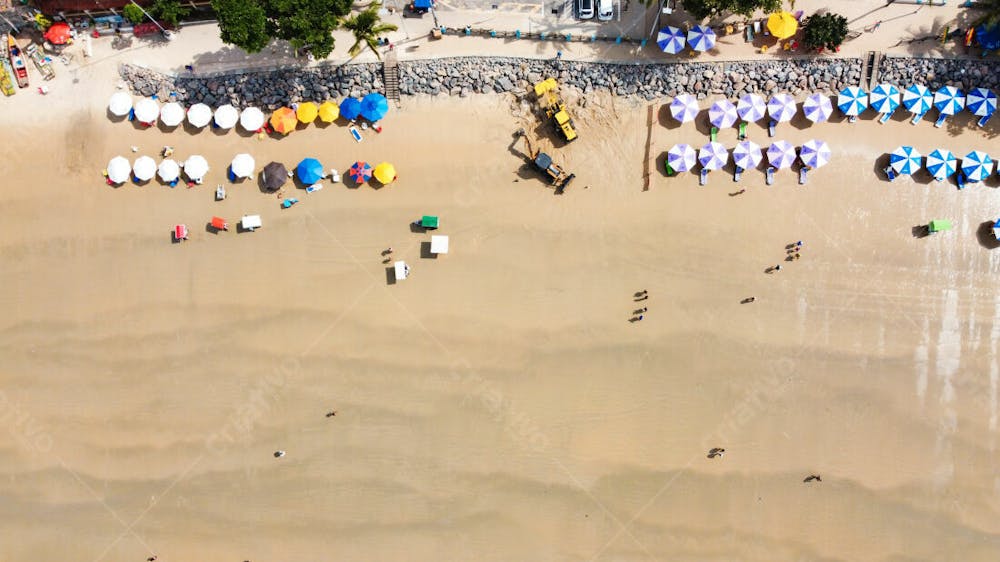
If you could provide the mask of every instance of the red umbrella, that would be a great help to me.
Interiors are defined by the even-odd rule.
[[[71,28],[67,23],[61,22],[56,22],[46,32],[43,37],[53,45],[63,45],[68,43],[72,38]]]
[[[372,174],[372,167],[367,163],[362,161],[360,162],[356,162],[350,169],[348,173],[349,177],[358,184],[361,184],[371,178]]]

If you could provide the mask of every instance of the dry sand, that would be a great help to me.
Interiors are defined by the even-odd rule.
[[[966,120],[941,130],[925,123],[781,125],[778,136],[799,144],[814,136],[832,144],[834,159],[801,188],[786,170],[767,188],[759,171],[744,174],[744,194],[720,171],[701,189],[694,175],[664,178],[661,154],[676,142],[704,143],[705,127],[670,123],[660,107],[598,97],[576,112],[581,139],[551,152],[578,179],[559,197],[522,160],[511,133],[538,122],[508,97],[406,101],[386,119],[384,132],[356,145],[343,126],[311,127],[276,141],[210,132],[140,130],[104,115],[110,83],[84,68],[80,86],[56,89],[49,98],[21,94],[1,117],[8,148],[0,234],[3,288],[0,461],[0,558],[7,560],[247,560],[996,560],[1000,545],[997,425],[1000,255],[979,243],[980,224],[1000,216],[995,183],[965,189],[905,177],[890,185],[876,172],[876,160],[902,142],[963,152],[998,144]],[[286,211],[252,182],[229,186],[229,200],[211,201],[231,156],[245,150],[264,163],[314,156],[343,172],[355,159],[395,162],[401,180],[380,190],[329,185]],[[155,154],[164,144],[206,156],[213,167],[203,187],[105,186],[99,173],[111,155]],[[453,251],[435,260],[421,257],[428,234],[410,232],[409,222],[423,214],[440,214]],[[213,214],[235,220],[243,213],[261,213],[265,226],[255,233],[207,233],[203,226]],[[379,252],[389,245],[412,266],[412,278],[391,285]],[[939,217],[953,220],[955,230],[917,240],[910,229]],[[803,258],[771,276],[762,271],[784,258],[786,243],[804,240]],[[172,245],[169,230],[178,221],[192,226],[191,241]],[[650,138],[650,189],[643,192],[646,137]],[[650,307],[642,323],[627,322],[638,306]],[[754,126],[750,138],[766,145],[766,130]],[[705,458],[714,446],[727,448],[724,458]],[[736,130],[725,130],[719,140],[732,147]],[[649,301],[633,303],[638,289],[649,289]],[[54,109],[26,119],[45,100]]]

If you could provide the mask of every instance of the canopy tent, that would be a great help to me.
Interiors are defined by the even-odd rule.
[[[154,123],[159,116],[160,108],[156,101],[149,98],[140,98],[134,105],[134,114],[136,119],[142,123]]]
[[[264,167],[261,174],[261,180],[263,187],[269,191],[275,191],[285,184],[288,179],[288,171],[284,164],[277,162],[271,162]]]
[[[109,101],[108,107],[110,112],[114,115],[119,117],[123,117],[129,114],[133,106],[133,101],[131,95],[126,92],[120,92],[113,93]]]
[[[385,116],[389,109],[388,102],[385,96],[379,93],[370,93],[361,100],[360,115],[371,122],[376,122],[380,120]]]
[[[841,112],[849,116],[857,116],[868,108],[868,94],[863,90],[856,86],[849,86],[840,91],[838,95],[837,105]]]
[[[296,114],[291,108],[285,107],[281,107],[273,112],[270,121],[271,127],[276,131],[283,134],[288,134],[296,128],[298,122]]]
[[[748,94],[741,97],[737,104],[737,111],[740,118],[745,121],[750,122],[756,122],[764,117],[766,109],[766,105],[763,98],[759,95],[755,94]]]
[[[676,172],[685,172],[690,170],[694,167],[697,160],[697,154],[694,148],[687,144],[677,144],[667,151],[667,161],[670,168]]]
[[[160,114],[160,120],[162,124],[168,127],[175,127],[181,124],[185,117],[185,112],[182,106],[176,102],[169,102],[161,107]]]
[[[922,156],[920,152],[910,146],[900,146],[890,154],[890,166],[892,170],[901,175],[914,173],[920,169]]]
[[[178,179],[180,174],[180,166],[174,159],[165,159],[159,163],[157,170],[157,174],[162,181],[167,182],[172,182]]]
[[[331,101],[324,101],[319,107],[318,115],[321,121],[328,123],[335,121],[339,115],[339,106],[335,103]]]
[[[128,180],[131,170],[131,164],[127,159],[121,156],[116,156],[109,161],[106,171],[108,180],[115,184],[121,184]]]
[[[722,99],[714,102],[709,110],[709,119],[712,124],[719,128],[728,128],[734,125],[738,118],[736,106],[728,100]]]
[[[803,104],[803,113],[807,119],[815,123],[823,122],[827,121],[833,112],[833,107],[829,97],[822,94],[816,93],[807,97]]]
[[[919,84],[914,84],[906,88],[902,93],[902,103],[907,110],[916,115],[924,115],[933,105],[933,95],[927,87]]]
[[[254,175],[255,161],[251,155],[244,153],[240,153],[235,156],[231,162],[230,169],[233,175],[238,178],[247,178]]]
[[[694,119],[700,110],[696,96],[688,94],[680,94],[671,101],[670,107],[670,111],[673,117],[682,123],[690,121]]]
[[[780,93],[774,95],[768,103],[767,108],[770,118],[780,123],[790,121],[796,112],[796,104],[794,98],[790,95],[786,93]]]
[[[240,115],[238,110],[234,106],[227,104],[217,108],[214,115],[214,121],[217,126],[222,129],[231,129],[237,124]]]
[[[698,160],[702,167],[707,170],[714,170],[722,168],[727,163],[729,156],[728,152],[725,146],[717,142],[709,142],[700,149],[698,155]]]
[[[988,26],[984,24],[977,27],[975,33],[977,41],[983,49],[987,51],[1000,49],[1000,24],[995,24]]]
[[[243,129],[250,132],[254,132],[258,131],[264,126],[265,120],[265,116],[259,108],[255,107],[247,107],[240,113],[240,124]]]
[[[438,216],[426,215],[422,215],[420,222],[420,226],[425,229],[437,229],[440,225],[440,221]]]
[[[151,179],[156,175],[157,169],[157,164],[155,160],[148,156],[141,156],[133,162],[132,171],[136,180],[141,181],[147,181]]]
[[[795,35],[798,29],[798,21],[793,14],[786,12],[778,12],[770,15],[767,20],[766,26],[768,31],[779,40],[787,39]]]
[[[299,122],[306,124],[312,123],[318,115],[318,107],[314,102],[308,101],[299,104],[296,110],[296,115]]]
[[[989,177],[993,169],[994,163],[991,157],[982,151],[974,150],[962,158],[961,167],[962,172],[970,182],[980,182]]]
[[[355,98],[351,97],[347,97],[340,105],[340,115],[346,119],[352,121],[356,119],[360,115],[361,109],[361,102]]]
[[[870,92],[870,106],[877,112],[881,114],[891,114],[900,106],[900,92],[895,86],[885,83],[880,83]]]
[[[392,183],[397,177],[396,171],[393,165],[387,162],[383,162],[374,167],[373,173],[373,177],[381,183],[386,185]]]
[[[775,142],[770,145],[767,151],[767,156],[769,164],[777,169],[781,169],[790,167],[794,161],[796,157],[794,146],[790,143],[786,141],[781,140]]]
[[[934,92],[934,107],[937,108],[941,115],[946,116],[954,115],[964,109],[965,105],[965,96],[963,92],[953,86],[945,86]]]
[[[829,162],[831,155],[831,150],[826,142],[817,140],[810,140],[803,144],[800,150],[799,156],[803,164],[810,169],[817,169],[825,165]]]
[[[687,41],[691,48],[696,51],[703,52],[708,50],[714,47],[716,40],[716,34],[710,27],[701,25],[696,25],[687,33]]]
[[[354,163],[348,171],[348,176],[357,184],[362,184],[367,181],[372,177],[372,167],[366,162],[360,161]]]
[[[677,54],[684,50],[686,43],[686,35],[683,30],[672,26],[667,26],[660,30],[657,36],[657,46],[664,52],[670,54]]]
[[[733,151],[733,160],[738,169],[747,170],[755,168],[759,165],[763,158],[762,150],[760,146],[753,142],[748,140],[737,143]]]
[[[430,253],[435,254],[447,254],[449,251],[449,237],[446,235],[432,235],[430,245]]]
[[[966,105],[967,109],[977,116],[982,117],[986,117],[990,116],[996,111],[997,105],[997,96],[993,91],[983,88],[974,88],[967,96],[967,101]]]
[[[309,185],[317,183],[324,177],[325,173],[322,164],[315,158],[310,157],[302,160],[296,167],[295,174],[302,183]]]
[[[929,153],[926,158],[926,168],[931,175],[940,182],[951,176],[957,171],[957,159],[951,151],[938,148]]]
[[[183,166],[185,174],[190,180],[197,182],[203,179],[209,168],[207,160],[203,157],[199,155],[192,155],[184,162]]]
[[[952,229],[952,225],[951,221],[938,219],[936,220],[932,220],[928,225],[928,229],[931,233],[936,232],[951,230]]]
[[[56,22],[51,25],[47,31],[43,35],[44,39],[53,45],[64,45],[68,43],[72,40],[72,29],[66,22]]]
[[[203,103],[197,103],[190,107],[187,112],[187,120],[193,127],[202,128],[206,126],[211,122],[213,115],[211,108],[207,105]]]

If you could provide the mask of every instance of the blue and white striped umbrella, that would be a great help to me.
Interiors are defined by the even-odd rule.
[[[716,40],[716,33],[709,27],[700,25],[696,25],[687,33],[687,41],[693,50],[698,51],[706,51],[714,47]]]
[[[825,165],[829,162],[831,155],[831,150],[826,142],[817,140],[808,140],[801,148],[799,156],[805,166],[812,169],[817,169]]]
[[[667,26],[660,30],[657,36],[657,45],[662,51],[671,54],[677,54],[685,49],[686,43],[686,36],[683,30],[672,26]]]
[[[717,142],[711,142],[700,148],[698,156],[698,160],[704,169],[710,170],[714,170],[722,168],[728,160],[729,155],[725,146]]]
[[[766,105],[763,98],[759,95],[755,94],[748,94],[741,97],[737,104],[737,111],[740,118],[748,122],[754,122],[758,121],[764,117],[766,109]]]
[[[774,95],[768,103],[767,108],[770,118],[780,123],[790,121],[796,112],[796,104],[794,98],[790,95],[786,93],[780,93]]]
[[[953,86],[944,86],[935,93],[933,98],[934,102],[934,107],[938,109],[941,115],[949,116],[954,115],[964,109],[965,105],[965,97],[964,93]]]
[[[970,182],[980,182],[986,179],[992,172],[994,163],[991,157],[984,152],[976,150],[969,153],[962,160],[961,170]]]
[[[967,96],[967,102],[966,106],[968,110],[974,113],[974,115],[981,117],[987,117],[991,115],[996,111],[997,105],[997,96],[993,91],[983,88],[974,88]]]
[[[933,95],[927,87],[919,84],[915,84],[908,87],[902,94],[902,102],[908,111],[916,115],[924,115],[933,105]]]
[[[670,111],[673,117],[682,123],[690,121],[694,119],[700,110],[696,96],[688,94],[680,94],[673,99],[670,105]]]
[[[685,144],[676,144],[667,152],[667,160],[671,168],[677,172],[685,172],[693,168],[697,160],[697,155],[695,149],[689,145]]]
[[[927,155],[926,162],[926,169],[936,178],[942,180],[954,174],[957,169],[957,159],[951,151],[944,149],[936,149]]]
[[[849,116],[856,116],[865,111],[868,106],[868,96],[866,92],[857,86],[849,86],[840,91],[838,97],[837,104],[840,111]]]
[[[767,151],[767,155],[770,165],[778,169],[787,168],[791,166],[796,157],[794,146],[789,142],[781,140],[771,144]]]
[[[736,106],[726,99],[722,99],[713,103],[709,110],[709,118],[711,123],[718,128],[724,128],[733,127],[738,118]]]
[[[733,159],[736,166],[744,170],[752,169],[758,166],[763,158],[761,147],[752,141],[740,141],[735,147],[733,151]]]
[[[870,104],[873,109],[880,114],[885,113],[891,114],[900,106],[900,91],[893,85],[885,83],[880,83],[870,92]]]
[[[808,96],[803,105],[803,112],[806,118],[813,122],[824,122],[828,120],[833,111],[832,104],[829,97],[819,93]]]
[[[900,146],[890,154],[890,167],[897,173],[902,175],[907,174],[912,174],[920,169],[922,156],[917,150],[910,146]]]

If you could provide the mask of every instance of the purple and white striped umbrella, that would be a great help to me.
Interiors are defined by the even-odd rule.
[[[827,143],[823,141],[814,140],[810,140],[802,145],[799,156],[803,164],[810,169],[817,169],[827,164],[831,156],[831,151]]]
[[[828,96],[817,93],[807,97],[803,104],[803,112],[806,118],[815,123],[823,122],[827,121],[833,112],[832,102]]]
[[[790,121],[796,112],[796,104],[794,98],[790,95],[786,93],[774,94],[768,104],[767,108],[770,118],[780,123]]]
[[[766,109],[766,105],[763,98],[759,95],[755,94],[748,94],[741,97],[737,104],[737,111],[740,118],[748,122],[756,122],[764,117]]]
[[[691,170],[694,166],[697,160],[697,155],[695,149],[689,145],[685,144],[676,144],[667,152],[667,159],[668,163],[673,170],[677,172],[685,172]]]
[[[694,119],[700,110],[696,97],[689,94],[680,94],[673,99],[670,105],[670,111],[673,117],[682,123],[690,121]]]
[[[794,146],[787,141],[779,140],[771,144],[767,151],[768,163],[777,169],[781,169],[790,167],[794,161],[796,157]]]
[[[763,158],[761,147],[752,141],[740,141],[735,147],[733,151],[733,159],[736,166],[741,169],[746,170],[752,169],[758,166]]]
[[[736,106],[726,99],[722,99],[713,103],[709,111],[709,119],[712,124],[719,128],[728,128],[734,125],[738,118]]]
[[[709,27],[701,25],[696,25],[688,32],[687,41],[693,50],[698,51],[706,51],[714,47],[716,40],[716,33]]]
[[[714,170],[722,168],[728,160],[728,152],[723,144],[716,142],[711,142],[700,148],[698,156],[698,160],[704,169],[709,170]]]

